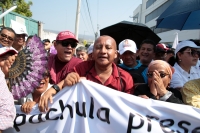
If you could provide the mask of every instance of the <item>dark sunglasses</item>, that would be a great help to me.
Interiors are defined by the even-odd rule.
[[[195,55],[199,55],[197,56],[200,57],[200,51],[194,50],[190,50],[192,51],[183,51],[187,53],[188,53],[192,56],[194,57]]]
[[[163,78],[167,75],[170,75],[165,73],[160,73],[160,77]],[[147,73],[147,77],[150,78],[154,77],[153,76],[153,73]]]
[[[62,43],[60,44],[64,47],[70,46],[69,45],[73,48],[75,48],[77,45],[78,44],[74,41],[57,41],[57,43]]]
[[[0,35],[4,38],[6,38],[10,41],[14,41],[14,39],[13,38],[2,33]]]

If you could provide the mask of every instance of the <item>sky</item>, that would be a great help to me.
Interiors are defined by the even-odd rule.
[[[81,0],[81,5],[79,23],[79,34],[86,35],[94,36],[94,33],[100,30],[101,29],[122,21],[125,20],[130,21],[134,20],[129,16],[133,16],[133,12],[142,2],[142,0]],[[44,29],[52,30],[60,32],[61,31],[68,30],[74,33],[75,33],[75,23],[76,19],[77,1],[79,0],[32,0],[33,4],[30,9],[32,12],[32,19],[39,21],[41,21],[44,25]],[[97,30],[97,25],[99,26],[99,30]],[[89,8],[89,12],[91,13],[88,13],[88,6]],[[31,0],[27,0],[25,1],[29,1]],[[91,16],[91,20],[90,18],[89,16]]]

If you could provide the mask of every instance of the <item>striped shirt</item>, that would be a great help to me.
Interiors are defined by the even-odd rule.
[[[16,114],[16,110],[14,104],[14,100],[12,95],[8,89],[6,82],[4,73],[3,73],[0,68],[0,130],[4,130],[8,128],[13,127],[13,122],[15,118]]]

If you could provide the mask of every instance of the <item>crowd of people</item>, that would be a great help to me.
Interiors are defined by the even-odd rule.
[[[48,62],[47,69],[44,74],[39,86],[30,94],[19,101],[18,104],[21,104],[21,110],[25,113],[30,113],[32,108],[35,104],[38,104],[39,109],[42,113],[48,111],[48,103],[52,101],[54,95],[55,95],[66,86],[71,86],[79,82],[80,79],[83,78],[111,88],[112,89],[147,99],[152,98],[152,99],[181,104],[185,104],[200,108],[200,66],[199,62],[200,52],[200,47],[196,45],[193,41],[183,41],[178,44],[175,51],[162,43],[157,44],[152,40],[145,39],[141,44],[136,44],[132,39],[126,39],[116,45],[116,41],[112,37],[104,35],[97,38],[94,43],[88,47],[82,46],[76,48],[79,42],[71,31],[62,31],[57,36],[55,40],[51,43],[49,39],[41,40],[48,54]],[[13,126],[13,122],[16,114],[13,98],[6,83],[6,79],[9,71],[9,69],[14,62],[17,55],[17,52],[23,49],[33,36],[29,36],[24,32],[11,28],[5,27],[0,30],[0,79],[1,84],[0,97],[0,131]],[[28,37],[26,41],[24,37]]]

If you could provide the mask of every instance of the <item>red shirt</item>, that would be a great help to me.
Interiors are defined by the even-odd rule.
[[[70,61],[68,62],[62,62],[58,59],[57,55],[51,55],[50,57],[49,55],[48,64],[48,70],[49,68],[51,78],[50,83],[53,84],[57,84],[64,79],[65,79],[68,73],[73,70],[74,67],[78,64],[82,62],[82,60],[78,58],[72,57]]]
[[[122,91],[131,94],[133,91],[133,87],[134,83],[130,74],[127,72],[118,67],[113,63],[112,65],[113,69],[113,71],[111,75],[106,81],[103,85],[119,91]],[[78,73],[80,77],[86,77],[86,79],[97,83],[102,84],[98,75],[97,75],[94,65],[95,67],[95,61],[85,61],[75,66],[73,72],[77,72]],[[121,76],[121,80],[120,82],[120,78]]]

